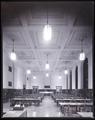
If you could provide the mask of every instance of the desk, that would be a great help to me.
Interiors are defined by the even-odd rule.
[[[93,112],[76,112],[82,117],[89,117],[93,118]]]
[[[25,106],[32,105],[33,102],[35,105],[39,105],[41,101],[41,98],[36,98],[38,99],[32,98],[13,98],[13,100],[12,98],[10,102],[12,107],[13,106],[16,104],[24,104]]]
[[[3,115],[3,117],[27,117],[27,110],[15,110],[17,111],[14,110],[12,111],[10,111]]]
[[[43,91],[39,93],[43,93],[45,95],[50,95],[54,93],[51,91]]]
[[[56,99],[57,105],[59,105],[59,102],[68,102],[81,103],[91,103],[92,101],[92,99]]]
[[[92,110],[93,103],[70,103],[66,102],[68,103],[59,102],[59,105],[62,112],[70,112],[74,113],[82,111],[89,112],[93,111]]]

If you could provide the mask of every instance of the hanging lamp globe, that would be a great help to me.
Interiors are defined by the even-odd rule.
[[[13,50],[10,55],[10,59],[13,61],[17,60],[16,59],[16,54]]]
[[[82,61],[86,60],[85,59],[85,53],[83,52],[81,52],[79,56],[79,60]]]
[[[51,40],[52,36],[52,30],[51,26],[47,24],[47,25],[44,26],[43,33],[43,38],[46,42],[47,41]]]

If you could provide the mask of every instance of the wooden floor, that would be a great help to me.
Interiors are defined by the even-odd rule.
[[[45,96],[42,102],[39,106],[34,106],[34,105],[24,108],[27,109],[27,117],[78,117],[80,116],[76,114],[70,115],[65,115],[61,113],[60,109],[54,101],[50,96]],[[3,105],[3,112],[6,112],[10,110],[8,109],[12,109],[9,104],[11,103],[6,103],[4,104]]]

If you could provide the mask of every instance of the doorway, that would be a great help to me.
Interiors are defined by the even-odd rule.
[[[83,89],[88,89],[88,59],[86,58],[83,63]]]

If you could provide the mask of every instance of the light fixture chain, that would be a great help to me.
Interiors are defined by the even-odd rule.
[[[14,51],[14,38],[13,40],[13,53]]]
[[[83,52],[83,39],[81,39],[81,52]]]
[[[48,2],[47,4],[47,26],[48,24]]]
[[[48,62],[48,53],[47,55],[47,64]]]

